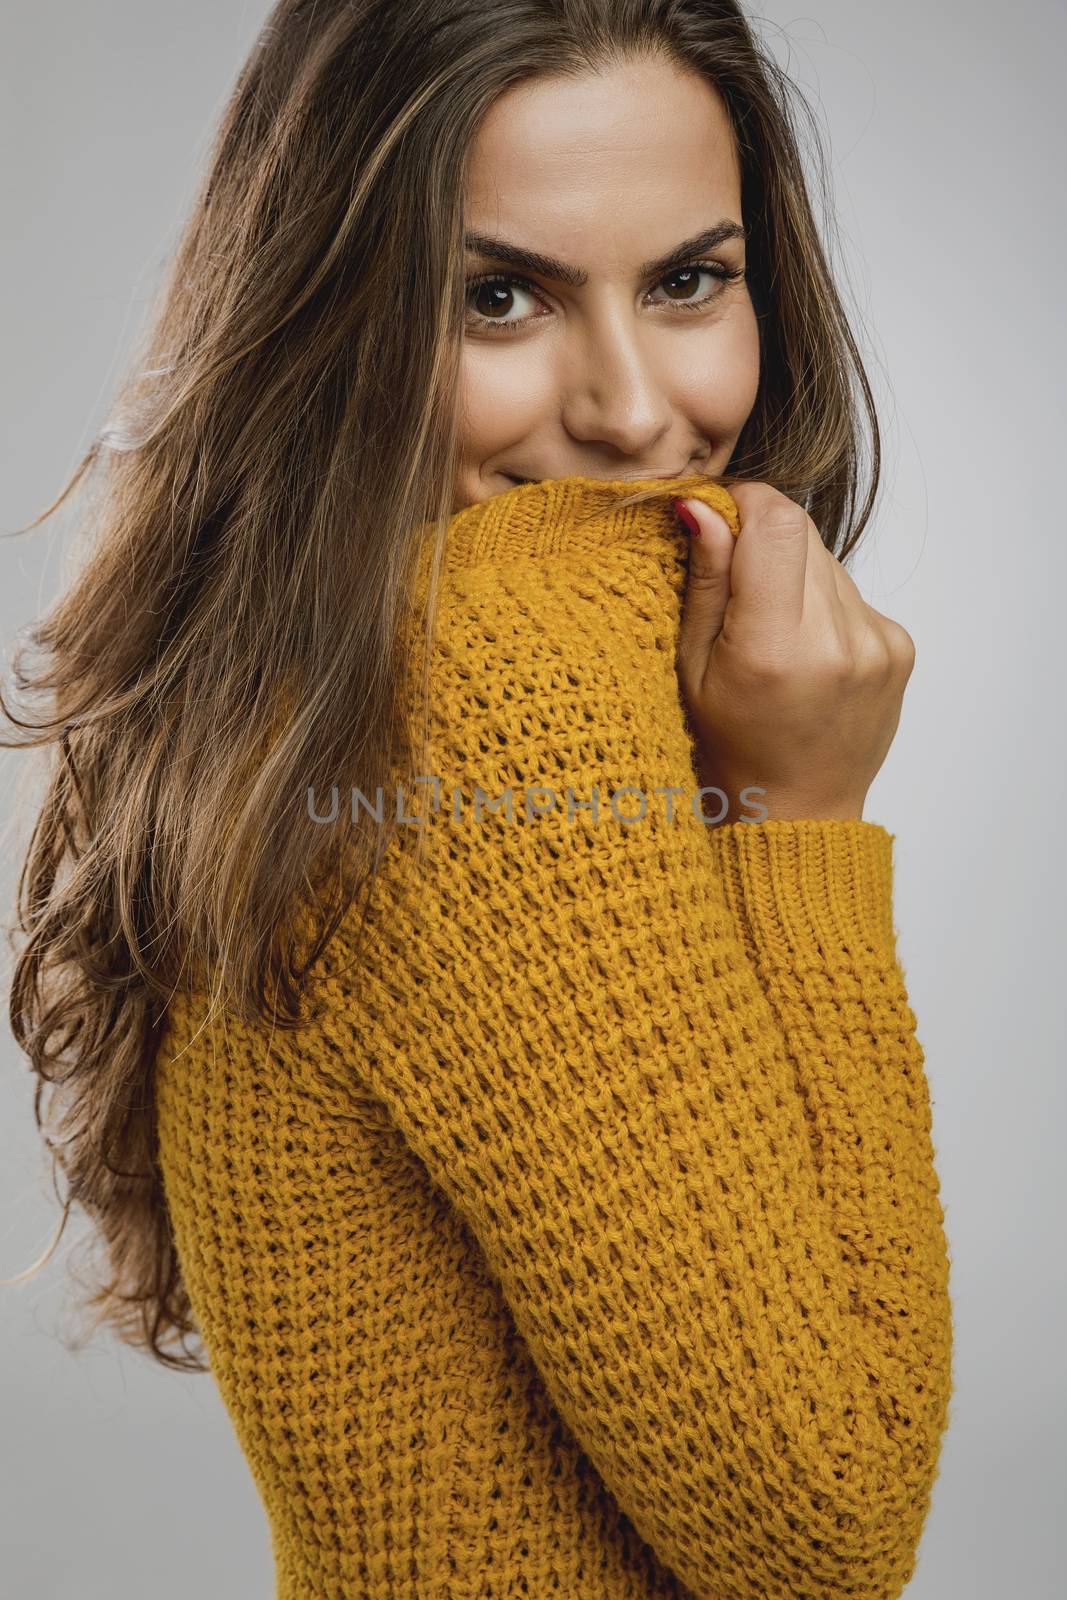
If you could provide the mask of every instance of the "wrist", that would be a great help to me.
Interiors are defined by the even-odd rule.
[[[862,821],[866,792],[830,794],[809,789],[790,789],[750,779],[733,783],[714,773],[705,761],[699,759],[695,769],[699,787],[710,791],[702,796],[702,808],[706,816],[717,818],[720,823],[813,820]]]

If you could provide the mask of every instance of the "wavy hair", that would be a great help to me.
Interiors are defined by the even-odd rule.
[[[465,303],[462,202],[467,148],[494,98],[525,78],[586,72],[636,53],[655,52],[708,78],[727,106],[740,155],[749,283],[762,340],[760,389],[728,474],[769,481],[807,506],[829,548],[844,558],[868,521],[879,475],[878,429],[870,389],[829,265],[805,178],[804,122],[826,184],[815,119],[732,0],[495,0],[491,23],[471,0],[279,0],[238,76],[169,271],[110,412],[59,497],[20,533],[36,527],[78,488],[87,555],[72,583],[14,653],[14,685],[28,699],[4,744],[44,746],[49,770],[18,883],[10,1026],[35,1075],[34,1118],[67,1189],[53,1251],[75,1203],[91,1220],[89,1247],[100,1249],[83,1307],[121,1339],[175,1368],[203,1370],[165,1205],[154,1140],[153,1064],[171,993],[209,972],[214,1002],[283,1027],[300,1026],[306,974],[359,894],[368,894],[392,830],[362,816],[324,831],[304,800],[335,785],[367,794],[417,773],[424,725],[405,679],[407,625],[433,632],[433,581],[420,617],[408,617],[408,587],[428,524],[438,573],[457,456],[456,392]]]

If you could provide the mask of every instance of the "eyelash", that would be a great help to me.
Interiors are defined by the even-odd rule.
[[[529,279],[514,273],[498,271],[481,274],[467,280],[466,291],[468,297],[486,283],[500,284],[509,287],[516,286],[539,297],[539,290]],[[705,271],[720,279],[723,284],[743,278],[746,270],[742,267],[730,267],[720,262],[694,261],[675,268],[658,279],[656,286],[675,274],[694,270]],[[487,318],[476,312],[468,312],[468,327],[494,334],[509,334],[523,328],[527,322],[537,319],[528,316],[508,323]],[[691,313],[703,311],[720,297],[721,288],[699,300],[671,302],[675,309]]]

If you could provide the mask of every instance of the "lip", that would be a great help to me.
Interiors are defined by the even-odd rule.
[[[658,472],[642,470],[615,474],[602,478],[601,481],[608,482],[622,480],[666,480],[699,474],[687,472],[689,462],[678,469]],[[510,479],[513,484],[519,485],[541,480],[520,477],[504,471],[504,476]]]

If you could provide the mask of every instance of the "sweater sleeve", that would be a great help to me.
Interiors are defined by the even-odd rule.
[[[933,1481],[951,1390],[952,1328],[948,1252],[932,1136],[932,1110],[923,1052],[897,952],[893,914],[892,835],[881,825],[863,821],[806,820],[714,827],[707,835],[736,936],[772,1007],[792,1068],[808,1129],[820,1198],[833,1225],[851,1308],[887,1361],[895,1358],[902,1382],[879,1398],[886,1438],[912,1442],[912,1466],[927,1485]],[[921,1529],[925,1506],[917,1499],[915,1537]]]
[[[922,1049],[896,949],[892,894],[892,835],[881,825],[860,821],[809,820],[714,828],[708,838],[740,944],[767,995],[787,1048],[804,1108],[823,1201],[833,1218],[853,1305],[870,1323],[882,1325],[888,1349],[914,1339],[913,1371],[946,1374],[951,1358],[949,1263],[932,1136],[932,1111]],[[944,1420],[945,1388],[921,1383],[912,1405],[929,1409],[928,1424],[935,1438]],[[902,1267],[916,1271],[912,1287],[926,1297],[921,1316],[894,1291]]]
[[[323,1072],[337,1094],[351,1073],[377,1099],[476,1238],[558,1411],[640,1534],[688,1590],[709,1600],[893,1600],[910,1578],[936,1468],[948,1385],[949,1309],[921,1056],[888,933],[885,842],[872,825],[750,824],[713,842],[721,871],[712,870],[705,829],[651,812],[629,825],[570,807],[532,816],[517,803],[512,817],[442,808],[424,832],[422,855],[400,851],[380,892],[358,958],[347,967],[343,937],[327,961],[321,1015]],[[479,681],[476,716],[451,729],[437,751],[478,774],[506,746],[509,771],[531,783],[589,788],[590,737],[578,712],[585,669],[561,664],[552,697],[524,703],[513,682]],[[633,693],[623,630],[602,636],[594,746],[601,769],[645,792],[693,774],[669,673]],[[459,652],[451,669],[468,682],[472,663]]]

